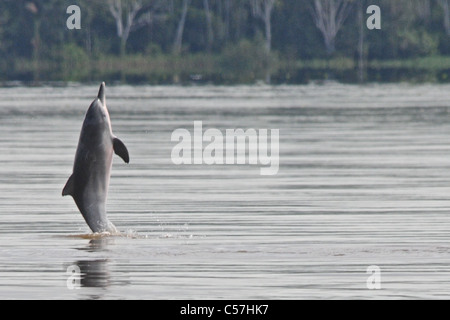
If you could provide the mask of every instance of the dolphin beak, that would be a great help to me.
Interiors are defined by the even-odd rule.
[[[99,92],[98,94],[98,98],[102,103],[105,107],[105,100],[106,102],[105,95],[105,82],[101,82],[103,83],[100,86]]]

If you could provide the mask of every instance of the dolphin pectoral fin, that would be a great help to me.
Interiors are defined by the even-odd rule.
[[[71,175],[62,191],[62,196],[72,195],[73,197],[74,191],[74,182],[73,175]]]
[[[115,137],[113,140],[113,148],[115,153],[124,160],[125,163],[129,163],[129,154],[127,149],[123,142],[119,139]]]

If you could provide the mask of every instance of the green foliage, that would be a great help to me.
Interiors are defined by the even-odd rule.
[[[411,29],[409,30],[403,30],[398,33],[400,51],[403,53],[403,56],[424,56],[433,55],[437,54],[439,42],[438,36],[430,34],[424,30]]]
[[[278,0],[271,13],[271,53],[265,51],[265,22],[253,14],[250,0],[209,0],[213,37],[208,39],[208,26],[204,1],[190,1],[184,28],[181,54],[177,57],[171,53],[181,15],[183,0],[167,0],[163,11],[154,12],[153,21],[144,27],[138,27],[131,32],[126,44],[126,55],[120,57],[120,40],[117,34],[117,22],[112,15],[107,0],[1,0],[0,5],[0,79],[5,80],[44,80],[89,81],[96,77],[125,81],[143,81],[153,83],[183,82],[198,79],[220,83],[249,83],[273,77],[274,81],[303,81],[307,79],[334,77],[348,81],[357,78],[359,29],[358,10],[372,4],[380,6],[382,17],[382,29],[373,31],[364,29],[364,51],[370,79],[384,79],[384,72],[403,75],[426,70],[433,74],[422,78],[443,81],[448,78],[447,57],[450,53],[450,39],[445,30],[443,9],[436,0],[352,0],[353,9],[336,36],[336,53],[331,57],[327,56],[322,34],[315,25],[311,12],[312,0]],[[67,17],[66,8],[73,4],[81,6],[82,30],[68,30],[65,25]],[[141,0],[145,4],[156,6],[161,0]],[[139,12],[138,17],[145,16],[145,12]],[[138,0],[126,0],[131,4]],[[364,22],[368,15],[364,12]],[[409,70],[403,73],[397,70]]]
[[[154,43],[149,43],[145,49],[145,54],[153,56],[158,56],[164,53],[162,49],[158,44]]]
[[[72,43],[68,43],[63,45],[60,51],[59,60],[61,80],[68,81],[85,81],[89,79],[89,74],[91,70],[90,65],[90,60],[84,49]]]
[[[259,42],[252,42],[248,40],[241,40],[237,45],[228,45],[223,51],[220,61],[220,67],[223,73],[222,74],[223,79],[227,82],[237,82],[241,83],[246,82],[252,82],[256,80],[264,78],[264,73],[269,66],[269,61],[270,57],[265,52],[263,43]]]

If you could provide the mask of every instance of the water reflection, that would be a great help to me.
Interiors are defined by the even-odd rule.
[[[108,246],[114,244],[114,239],[111,237],[104,237],[100,238],[92,239],[89,242],[87,246],[84,246],[76,249],[90,252],[100,252],[107,251]]]
[[[111,280],[111,275],[109,269],[109,259],[95,259],[93,260],[79,260],[74,262],[74,265],[78,266],[80,270],[81,277],[80,278],[80,285],[83,287],[96,287],[105,288],[110,286]],[[89,241],[88,245],[76,249],[89,252],[102,252],[106,251],[108,246],[113,240],[109,238],[101,238],[99,239],[93,239]]]
[[[110,286],[110,278],[111,278],[108,266],[108,259],[100,260],[87,260],[75,261],[74,264],[78,266],[80,269],[81,276],[80,283],[82,287],[96,287],[105,288]]]

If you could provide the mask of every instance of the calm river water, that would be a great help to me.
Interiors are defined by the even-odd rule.
[[[97,93],[98,85],[30,88],[0,88],[0,299],[321,299],[450,298],[450,85],[378,85],[356,86],[330,83],[299,86],[238,86],[234,87],[192,86],[187,87],[107,86],[107,100],[114,132],[127,145],[131,159],[128,165],[115,155],[108,204],[109,218],[123,232],[123,236],[93,238],[72,198],[60,194],[71,172],[81,126],[87,108]],[[204,130],[214,128],[224,133],[230,128],[279,129],[279,172],[275,175],[260,175],[260,165],[174,165],[171,158],[173,130],[184,128],[193,133],[195,121],[202,121]],[[369,266],[378,266],[380,274],[366,273]],[[378,278],[381,290],[368,289]]]

